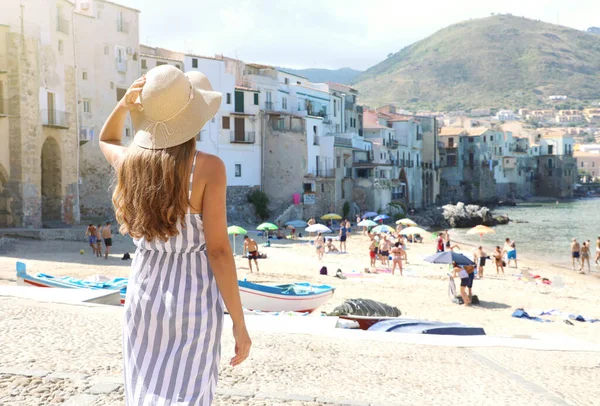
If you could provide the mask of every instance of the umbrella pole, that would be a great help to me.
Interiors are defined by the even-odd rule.
[[[233,234],[233,254],[235,258],[236,254],[236,246],[235,242],[236,238],[236,234]]]

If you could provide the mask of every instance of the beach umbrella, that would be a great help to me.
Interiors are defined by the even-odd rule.
[[[302,220],[293,220],[285,223],[286,226],[291,226],[295,228],[306,227],[308,223]]]
[[[365,212],[362,217],[365,219],[368,218],[376,217],[379,214],[375,212]]]
[[[321,219],[324,220],[340,220],[343,218],[339,215],[334,213],[329,213],[327,214],[322,216]]]
[[[484,234],[495,234],[495,230],[489,227],[482,225],[478,225],[474,227],[467,231],[467,234],[473,235],[477,235],[477,233],[480,237],[480,240],[482,240]]]
[[[390,217],[384,214],[382,214],[377,216],[372,220],[375,221],[382,221],[390,218]]]
[[[263,223],[258,226],[257,225],[257,230],[262,231],[277,230],[278,228],[278,226],[272,223],[265,222],[267,223]]]
[[[322,224],[313,224],[305,229],[306,232],[317,232],[328,233],[332,232],[332,230],[326,226]]]
[[[396,224],[400,224],[410,226],[417,226],[417,223],[412,220],[408,218],[404,218],[397,221],[396,220]]]
[[[412,226],[414,227],[408,227],[400,231],[400,234],[405,235],[413,235],[417,234],[422,235],[429,233],[428,232],[422,228]]]
[[[366,219],[358,223],[357,226],[368,227],[378,226],[377,225],[377,223],[373,221]]]
[[[374,227],[372,230],[372,232],[377,233],[391,233],[395,231],[393,228],[386,225],[381,225]]]
[[[476,265],[473,261],[461,253],[457,253],[452,251],[441,252],[424,258],[425,261],[437,264],[451,264],[454,260],[459,265]]]
[[[234,257],[236,254],[235,250],[236,246],[235,243],[235,239],[236,235],[245,234],[247,234],[247,232],[244,228],[237,226],[234,225],[227,228],[227,230],[229,235],[233,235],[233,251]]]

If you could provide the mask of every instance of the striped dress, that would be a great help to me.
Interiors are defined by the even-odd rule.
[[[137,250],[132,265],[125,304],[123,348],[126,404],[130,406],[171,405],[211,405],[217,381],[224,308],[205,250],[205,240],[201,215],[187,212],[183,227],[178,227],[180,233],[166,241],[156,241],[134,240]],[[189,192],[190,196],[196,157],[194,157]]]

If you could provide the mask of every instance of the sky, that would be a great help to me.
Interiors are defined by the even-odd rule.
[[[451,24],[473,18],[487,17],[493,13],[512,14],[584,30],[591,26],[600,26],[600,1],[596,0],[493,0],[422,0],[418,1],[396,0],[217,0],[113,0],[119,3],[140,10],[140,40],[142,44],[210,56],[221,54],[251,62],[294,68],[326,68],[335,69],[345,67],[363,70],[385,59],[387,55],[428,36]]]

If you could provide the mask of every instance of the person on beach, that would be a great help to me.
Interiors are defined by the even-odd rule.
[[[376,242],[373,240],[372,239],[369,248],[370,265],[373,269],[373,267],[376,267],[376,256],[377,258],[376,249]]]
[[[444,233],[444,238],[446,250],[454,251],[456,249],[461,249],[459,248],[461,247],[456,244],[452,245],[450,235],[448,230],[447,229]]]
[[[395,242],[394,245],[391,250],[392,258],[392,275],[394,275],[395,270],[396,266],[398,266],[400,274],[402,277],[403,267],[402,261],[403,257],[402,254],[402,250],[400,242]]]
[[[227,232],[226,199],[227,183],[225,165],[219,157],[196,150],[196,136],[207,122],[217,113],[221,104],[221,93],[213,92],[207,77],[199,72],[184,73],[172,65],[162,65],[152,69],[130,87],[108,118],[100,133],[100,149],[116,172],[116,184],[112,198],[121,234],[130,234],[137,248],[132,265],[124,308],[123,332],[124,397],[127,406],[142,406],[160,404],[166,406],[211,404],[219,375],[221,337],[225,305],[232,321],[235,353],[229,363],[235,367],[248,358],[252,343],[245,324],[234,260]],[[122,137],[128,113],[137,132],[127,147],[122,144]]]
[[[598,237],[597,238],[596,247],[595,264],[598,266],[600,266],[600,236]]]
[[[320,260],[323,258],[324,252],[324,239],[321,232],[318,232],[317,236],[315,240],[315,246],[317,254],[318,259]]]
[[[454,261],[452,262],[453,270],[453,278],[459,277],[461,281],[460,288],[460,293],[463,300],[463,304],[468,307],[471,303],[470,297],[466,290],[470,286],[472,286],[472,283],[468,273],[464,268],[460,266]]]
[[[112,245],[112,235],[111,222],[107,221],[101,232],[105,247],[105,259],[109,259],[108,258]]]
[[[444,252],[444,244],[443,233],[440,233],[436,241],[437,247],[437,253]]]
[[[97,257],[102,257],[102,224],[99,223],[96,228],[96,247]]]
[[[92,254],[96,256],[97,256],[97,241],[96,237],[97,233],[96,227],[91,223],[87,227],[85,235],[88,239],[89,244],[92,249]]]
[[[584,241],[582,244],[581,251],[581,263],[580,270],[579,268],[580,273],[584,274],[584,271],[583,271],[585,263],[587,262],[588,268],[588,272],[590,272],[591,271],[590,266],[590,248],[589,241],[587,242]]]
[[[328,253],[335,252],[340,252],[335,246],[333,243],[333,240],[330,238],[327,239],[326,247],[328,251],[327,251]]]
[[[498,275],[499,274],[501,269],[502,273],[503,274],[504,274],[503,253],[502,248],[501,250],[500,246],[496,246],[494,253],[492,254]]]
[[[477,265],[477,270],[479,275],[479,279],[482,279],[484,275],[484,269],[487,257],[487,255],[483,250],[482,246],[479,246],[475,252],[474,255],[475,261],[474,261]]]
[[[315,224],[316,224],[315,218],[313,217],[311,217],[307,222],[307,228]],[[310,240],[312,237],[312,232],[310,232],[308,234]]]
[[[384,266],[388,267],[389,265],[390,242],[388,239],[387,235],[384,234],[380,243],[379,248],[379,254],[382,267],[383,266]]]
[[[259,267],[257,259],[258,259],[258,245],[255,240],[251,238],[247,235],[244,236],[243,256],[246,256],[248,259],[249,268],[251,274],[253,271],[252,260],[256,266],[257,273],[259,273]]]
[[[346,252],[346,243],[348,230],[346,221],[342,221],[339,233],[340,243],[340,252]]]
[[[581,268],[580,255],[580,249],[581,251],[580,245],[574,237],[572,241],[571,247],[572,265],[574,270],[576,269],[575,267],[575,263],[576,261]]]
[[[518,268],[517,259],[516,243],[512,240],[510,238],[506,238],[503,250],[506,254],[507,259],[506,264],[507,262],[507,266],[510,266],[510,262],[514,260],[515,266],[515,268]]]

